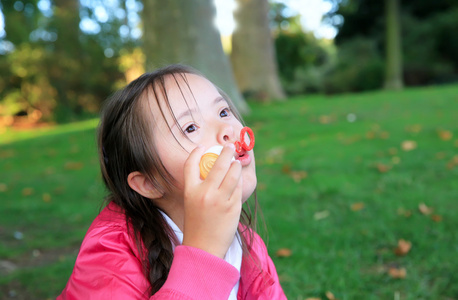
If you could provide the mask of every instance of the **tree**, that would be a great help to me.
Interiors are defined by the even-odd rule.
[[[229,60],[223,50],[219,34],[214,24],[216,10],[212,0],[170,0],[166,1],[156,0],[145,0],[143,12],[143,45],[146,58],[146,69],[154,68],[173,63],[182,63],[194,66],[228,94],[241,113],[245,113],[249,110],[236,85]]]
[[[402,59],[404,84],[410,86],[454,82],[458,81],[458,37],[456,33],[458,26],[458,1],[442,0],[403,0],[398,2],[399,13],[398,18],[401,24],[402,32]],[[335,8],[325,17],[326,21],[337,26],[339,30],[335,42],[339,49],[346,44],[354,41],[363,39],[374,44],[375,56],[387,57],[387,46],[388,42],[385,29],[387,20],[383,12],[386,1],[360,0],[326,0],[333,3]],[[346,58],[356,62],[359,57],[355,56]],[[332,23],[334,19],[344,21],[337,24]],[[381,79],[380,86],[383,86],[383,76]]]
[[[3,12],[6,35],[5,39],[11,42],[15,45],[18,45],[22,43],[27,42],[32,31],[36,29],[40,18],[40,13],[36,6],[38,1],[34,0],[26,0],[22,1],[0,1],[0,8]]]
[[[280,84],[277,67],[275,49],[268,20],[269,4],[267,0],[236,0],[238,7],[234,12],[234,16],[237,26],[232,36],[232,47],[231,60],[238,86],[243,93],[248,93],[253,96],[264,100],[273,99],[284,99],[285,95]]]
[[[80,64],[81,62],[81,45],[79,41],[80,32],[79,27],[80,18],[79,17],[79,0],[54,0],[54,10],[55,16],[52,21],[51,25],[57,34],[57,38],[54,44],[54,55],[59,63],[55,63],[51,64],[51,68],[49,76],[53,85],[57,91],[59,100],[59,104],[78,112],[81,110],[76,97],[79,94],[75,92],[80,88],[80,78],[82,69]]]
[[[388,89],[399,90],[403,88],[403,79],[402,56],[400,20],[399,4],[399,0],[385,0],[386,32],[386,69],[385,88]]]
[[[31,123],[42,121],[67,121],[84,117],[86,112],[93,114],[97,112],[103,100],[113,92],[114,88],[120,85],[123,75],[120,71],[116,52],[109,57],[104,54],[104,50],[111,45],[103,46],[103,42],[112,41],[115,34],[106,30],[97,35],[80,32],[80,13],[87,15],[79,0],[55,0],[47,6],[38,5],[39,1],[9,1],[0,7],[5,16],[5,25],[6,35],[0,43],[12,44],[8,51],[0,52],[0,118],[5,117],[14,122],[12,116],[21,116],[17,118],[18,124],[27,117],[27,121]],[[102,28],[115,28],[115,23],[111,22]]]

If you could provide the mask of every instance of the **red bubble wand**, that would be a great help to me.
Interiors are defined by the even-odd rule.
[[[235,144],[235,148],[237,153],[241,153],[243,151],[241,150],[249,151],[253,149],[254,148],[255,140],[254,134],[251,128],[247,127],[243,127],[240,133],[240,141],[237,141],[233,144]],[[248,146],[245,140],[245,136],[246,132],[248,134],[250,142]]]

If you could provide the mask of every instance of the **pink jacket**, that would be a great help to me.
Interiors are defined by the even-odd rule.
[[[167,280],[161,289],[151,297],[147,294],[149,283],[143,274],[142,266],[135,242],[128,233],[124,215],[117,205],[110,203],[99,215],[91,225],[82,243],[73,272],[63,292],[57,299],[170,299],[219,299],[227,299],[231,290],[240,278],[237,299],[263,299],[268,300],[287,299],[280,285],[277,273],[274,265],[261,238],[256,233],[251,253],[252,257],[258,258],[261,268],[248,256],[243,258],[240,274],[234,267],[225,261],[200,249],[181,245],[175,248],[173,262]]]

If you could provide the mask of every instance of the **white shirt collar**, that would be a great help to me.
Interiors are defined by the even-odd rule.
[[[224,260],[236,268],[240,273],[243,251],[242,253],[241,241],[239,233],[237,232],[232,243],[229,248],[224,258]],[[159,210],[171,228],[175,233],[180,245],[182,244],[183,240],[183,233],[173,221],[173,220],[166,215],[163,211]],[[239,280],[232,290],[228,299],[229,300],[237,300],[237,294],[239,286]],[[172,245],[174,249],[177,245]]]

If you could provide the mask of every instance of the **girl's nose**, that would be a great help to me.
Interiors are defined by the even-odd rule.
[[[234,142],[236,141],[234,129],[232,126],[226,124],[221,127],[219,132],[218,133],[217,139],[219,144],[223,145],[229,142]]]

